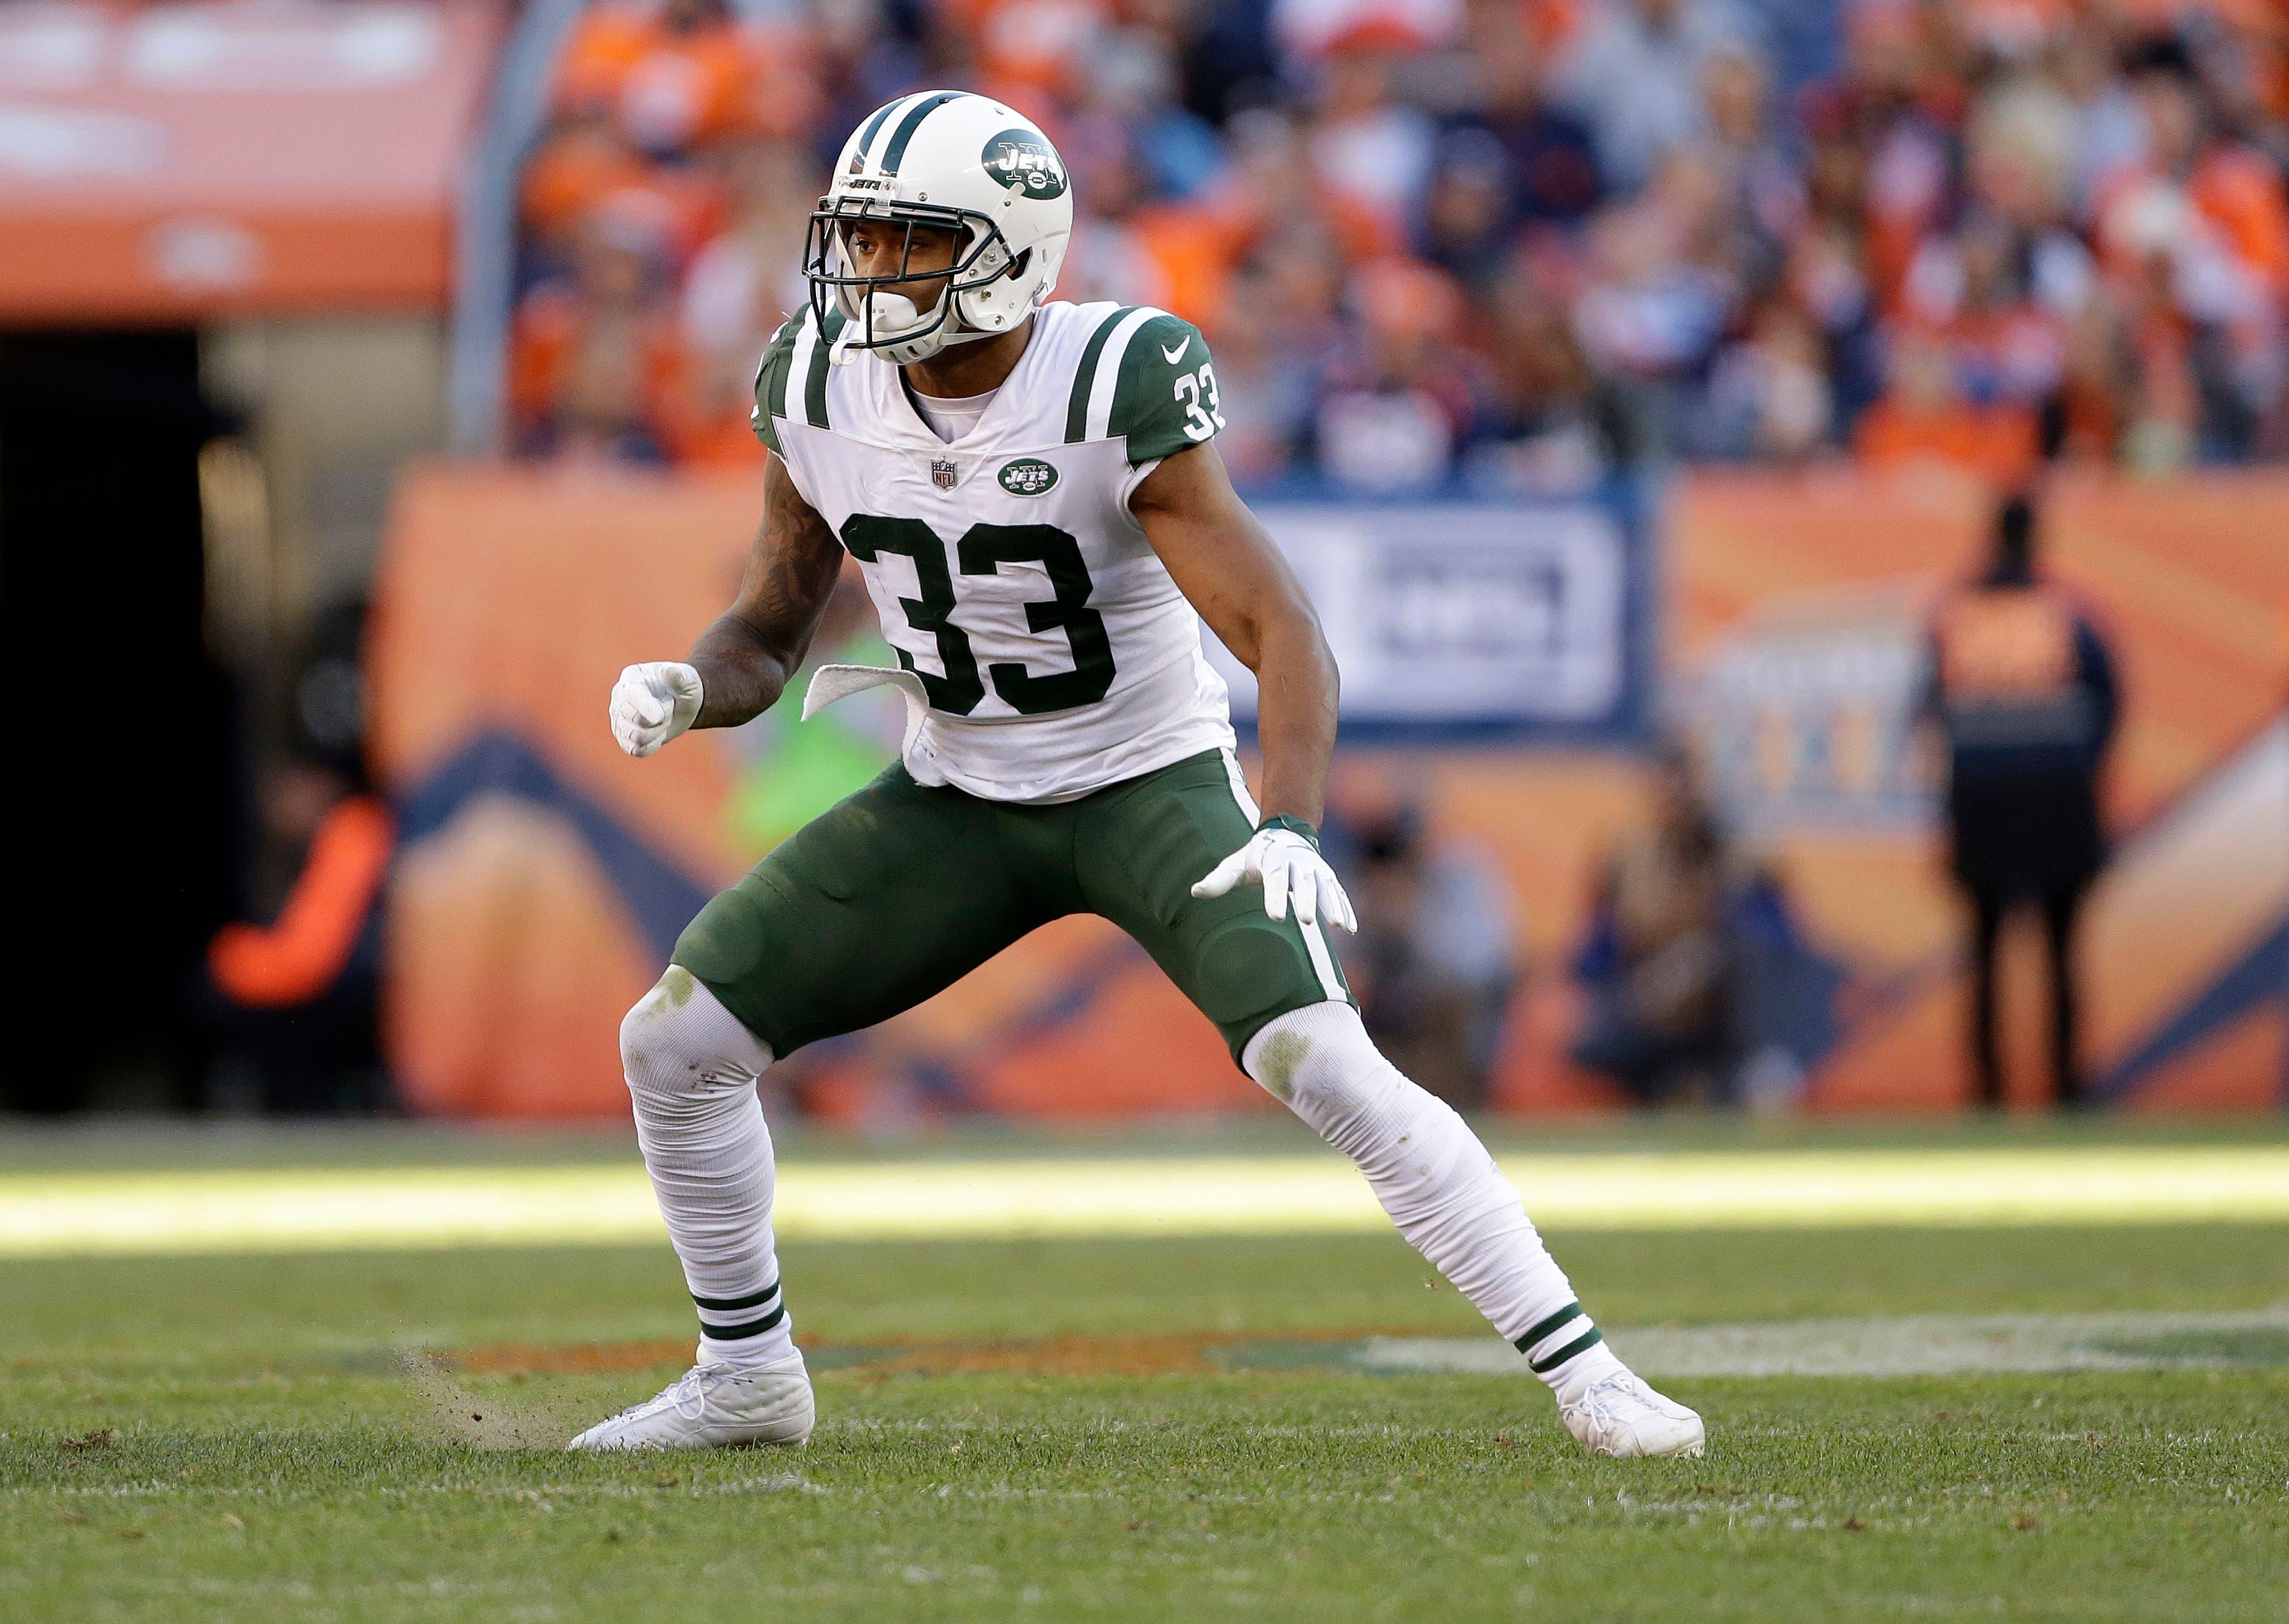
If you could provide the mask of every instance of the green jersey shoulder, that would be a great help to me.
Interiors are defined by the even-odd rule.
[[[1124,442],[1127,459],[1132,465],[1155,461],[1210,439],[1224,426],[1213,364],[1205,338],[1195,326],[1177,316],[1146,306],[1118,307],[1099,319],[1079,358],[1067,414],[1067,440],[1119,439]]]
[[[1129,466],[1152,463],[1211,439],[1224,425],[1215,372],[1206,339],[1192,323],[1150,306],[1051,306],[1043,315],[1056,320],[1048,364],[1063,391],[1063,440],[1067,443],[1120,442]],[[801,311],[780,326],[765,351],[756,378],[752,423],[758,438],[775,453],[782,452],[782,424],[865,431],[865,390],[837,396],[859,415],[859,424],[836,425],[830,415],[830,354],[845,319],[839,310],[829,310],[823,329],[811,311]],[[1053,395],[1018,414],[1003,414],[1021,433],[1046,431],[1055,441],[1059,397]]]
[[[777,421],[791,418],[824,428],[828,426],[826,404],[829,355],[846,318],[840,310],[829,310],[822,338],[816,330],[813,313],[806,307],[784,322],[770,339],[757,371],[751,423],[754,434],[775,455],[784,455]]]

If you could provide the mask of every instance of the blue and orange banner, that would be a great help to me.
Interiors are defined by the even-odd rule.
[[[772,717],[632,762],[603,726],[604,697],[624,663],[676,656],[730,598],[761,499],[753,478],[440,466],[411,473],[399,490],[379,587],[374,664],[378,756],[400,807],[406,847],[392,889],[389,1029],[401,1085],[417,1108],[450,1114],[570,1118],[624,1113],[616,1028],[692,912],[789,826],[888,757],[896,719]],[[1910,705],[1926,615],[1981,554],[1989,498],[1972,484],[1842,472],[1687,477],[1662,501],[1662,665],[1685,721],[1718,746],[1728,802],[1743,809],[1816,944],[1847,968],[1841,1038],[1806,1095],[1813,1110],[1950,1110],[1964,1098],[1957,904],[1945,882]],[[2091,910],[2086,1006],[2099,1092],[2127,1104],[2254,1110],[2281,1101],[2289,1052],[2289,477],[2247,474],[2165,483],[2079,475],[2049,493],[2046,528],[2057,574],[2112,637],[2127,697],[2108,792],[2123,840]],[[1069,919],[1044,929],[909,1015],[805,1055],[803,1101],[827,1114],[976,1111],[1072,1118],[1270,1108],[1150,960],[1099,920]],[[1563,1058],[1579,1004],[1562,971],[1606,854],[1647,812],[1641,758],[1595,737],[1530,745],[1451,731],[1382,728],[1338,760],[1337,800],[1416,800],[1440,838],[1478,847],[1507,881],[1523,977],[1496,1069],[1495,1103],[1523,1111],[1602,1108],[1615,1096]],[[866,658],[862,614],[836,627]]]

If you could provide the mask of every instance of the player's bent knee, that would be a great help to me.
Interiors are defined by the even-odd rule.
[[[1192,949],[1192,974],[1182,981],[1188,996],[1220,1031],[1243,1070],[1248,1069],[1245,1055],[1257,1035],[1271,1023],[1328,996],[1296,927],[1267,919],[1259,904],[1252,903],[1247,912],[1206,930]]]
[[[682,966],[672,965],[652,989],[628,1011],[620,1026],[620,1049],[627,1087],[640,1098],[668,1099],[698,1096],[750,1083],[770,1062],[770,1051],[738,1023],[707,988]]]
[[[1287,1012],[1267,1023],[1248,1043],[1242,1056],[1242,1068],[1262,1087],[1324,1132],[1335,1122],[1355,1116],[1384,1102],[1394,1089],[1412,1087],[1376,1049],[1352,1005],[1329,999]]]

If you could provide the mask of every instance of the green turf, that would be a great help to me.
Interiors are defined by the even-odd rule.
[[[1598,1462],[1579,1458],[1531,1380],[1253,1370],[1224,1374],[902,1374],[870,1367],[821,1372],[821,1432],[803,1452],[599,1460],[456,1441],[457,1428],[552,1439],[671,1379],[676,1368],[414,1380],[396,1362],[402,1348],[642,1341],[690,1335],[690,1312],[666,1247],[0,1263],[0,1620],[1392,1620],[2279,1619],[2289,1588],[2289,1376],[2274,1333],[2195,1335],[2183,1350],[2251,1358],[2259,1368],[1907,1380],[1724,1380],[1674,1384],[1711,1419],[1712,1452],[1696,1462]],[[1476,1318],[1394,1238],[790,1246],[786,1277],[805,1338],[1121,1336],[1329,1330],[1469,1333]],[[1559,1236],[1552,1239],[1593,1310],[1614,1326],[1893,1313],[2253,1309],[2289,1302],[2289,1228],[2259,1227]]]

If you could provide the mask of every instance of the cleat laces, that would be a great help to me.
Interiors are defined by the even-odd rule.
[[[674,1384],[650,1398],[623,1411],[615,1420],[643,1420],[671,1407],[678,1420],[697,1425],[705,1416],[706,1396],[703,1387],[704,1367],[694,1367]]]

